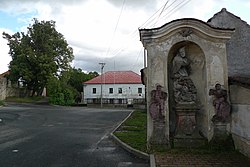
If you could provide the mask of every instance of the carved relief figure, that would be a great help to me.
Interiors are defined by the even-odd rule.
[[[209,91],[209,95],[214,95],[215,99],[214,98],[213,104],[215,108],[215,115],[212,120],[213,121],[219,121],[224,122],[228,121],[230,113],[230,106],[228,102],[227,101],[227,91],[221,88],[221,84],[216,84],[215,87],[215,89],[210,89]]]
[[[196,93],[197,93],[196,89],[193,84],[193,82],[189,79],[185,79],[179,78],[174,81],[174,90],[175,100],[177,103],[192,102],[196,101]]]
[[[183,47],[179,49],[176,55],[173,60],[173,70],[174,90],[174,95],[175,101],[177,104],[184,103],[193,103],[196,101],[196,97],[197,91],[192,81],[189,76],[190,70],[191,72],[190,63],[188,59],[187,59],[185,51],[185,47]]]
[[[162,90],[162,86],[158,84],[156,86],[156,90],[152,90],[151,93],[151,103],[149,107],[149,111],[151,116],[153,120],[160,120],[164,118],[164,114],[165,102],[167,98],[167,93],[163,91]]]

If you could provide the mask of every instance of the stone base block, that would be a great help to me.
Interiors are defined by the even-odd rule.
[[[228,138],[229,134],[228,129],[227,131],[229,124],[227,123],[216,122],[218,123],[214,123],[214,137],[212,138],[219,139],[224,139]]]
[[[169,141],[168,140],[168,136],[166,131],[165,124],[163,121],[157,121],[153,123],[153,131],[152,135],[150,139],[150,144],[153,145],[168,145]]]

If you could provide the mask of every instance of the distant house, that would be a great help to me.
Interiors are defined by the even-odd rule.
[[[107,104],[124,105],[136,103],[143,103],[145,98],[145,90],[141,80],[141,76],[136,73],[132,71],[109,71],[97,77],[83,83],[83,100],[85,104],[100,104],[101,102],[101,88],[102,90],[102,100],[103,104]]]

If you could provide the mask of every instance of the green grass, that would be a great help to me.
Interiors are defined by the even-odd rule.
[[[234,149],[231,136],[229,136],[225,139],[221,140],[216,139],[215,141],[213,140],[202,147],[198,148],[170,148],[162,146],[154,146],[154,148],[148,149],[147,148],[147,135],[146,137],[147,129],[146,131],[147,125],[147,114],[145,110],[135,110],[131,115],[114,133],[115,136],[119,138],[119,139],[133,148],[134,148],[143,152],[148,152],[146,153],[153,152],[159,154],[163,154],[167,153],[174,154],[201,154],[199,155],[206,154],[212,154],[216,155],[223,154],[242,155],[235,150]]]
[[[146,136],[146,132],[147,118],[147,114],[145,110],[135,110],[131,115],[120,127],[114,134],[117,137],[122,141],[132,147],[138,150],[145,152],[147,152],[147,150],[146,143],[147,145]]]
[[[36,96],[32,97],[25,97],[21,98],[17,97],[10,97],[6,98],[6,102],[11,102],[26,103],[32,103],[37,102],[43,99],[44,97],[39,96]]]
[[[4,105],[4,101],[0,100],[0,106],[3,106]]]

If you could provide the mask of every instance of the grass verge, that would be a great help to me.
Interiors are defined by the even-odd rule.
[[[7,102],[11,102],[24,103],[32,103],[37,102],[43,99],[45,97],[39,96],[36,96],[32,97],[25,97],[21,98],[17,97],[7,97],[5,101]]]
[[[120,139],[122,141],[132,147],[138,150],[143,152],[147,152],[146,142],[147,144],[146,137],[146,132],[147,118],[147,114],[145,110],[135,110],[131,115],[114,133],[114,135]]]
[[[147,150],[147,138],[146,134],[147,122],[147,114],[145,110],[135,110],[131,115],[114,133],[115,136],[119,138],[119,139],[133,148],[146,153],[154,153],[160,155],[170,154],[172,155],[176,154],[183,155],[189,154],[190,155],[203,155],[205,154],[217,156],[231,156],[240,159],[242,159],[242,162],[250,162],[250,159],[244,156],[236,150],[235,150],[233,146],[233,142],[231,136],[228,136],[226,139],[220,140],[219,139],[213,140],[202,147],[198,148],[166,148],[162,146],[157,147],[156,145],[152,150]]]

